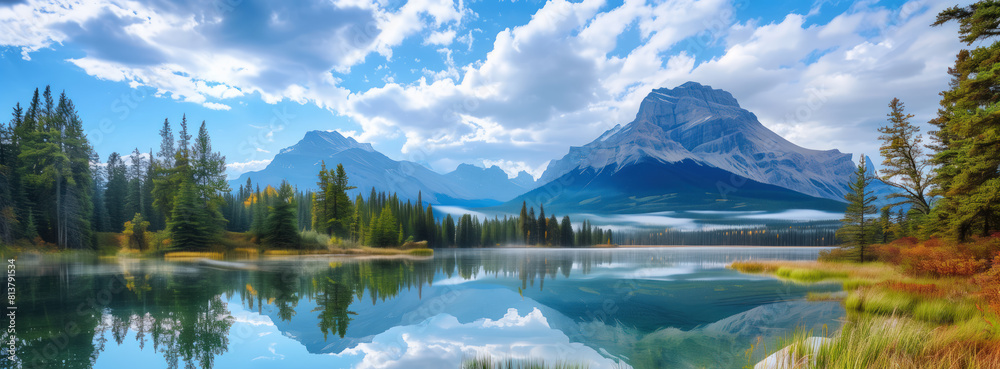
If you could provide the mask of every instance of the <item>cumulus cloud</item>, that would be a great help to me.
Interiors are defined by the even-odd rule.
[[[453,315],[441,314],[428,319],[417,325],[397,326],[375,336],[370,343],[362,343],[341,353],[342,356],[365,355],[355,368],[399,368],[430,367],[443,368],[460,367],[463,358],[488,356],[498,359],[544,358],[547,362],[560,361],[589,364],[590,368],[608,368],[629,367],[603,356],[592,348],[577,342],[571,342],[563,332],[550,327],[546,319],[537,308],[522,316],[512,307],[500,320],[482,319],[469,323],[460,323]]]
[[[653,3],[631,0],[610,7],[602,0],[549,0],[526,22],[480,38],[493,41],[484,57],[468,59],[480,29],[465,23],[478,17],[460,1],[420,0],[393,7],[366,0],[317,1],[306,4],[245,0],[232,7],[194,1],[112,2],[29,1],[0,8],[0,44],[20,49],[24,58],[41,49],[73,44],[84,52],[69,61],[95,77],[155,88],[158,94],[216,109],[228,109],[227,99],[255,96],[270,104],[283,100],[311,103],[353,120],[361,128],[353,130],[358,140],[402,142],[403,159],[421,158],[443,173],[461,162],[494,161],[508,171],[524,169],[536,176],[543,162],[566,154],[567,146],[585,144],[616,124],[631,122],[643,97],[654,88],[673,87],[692,80],[728,90],[765,125],[798,144],[811,148],[871,153],[877,148],[875,127],[883,122],[888,100],[898,96],[922,122],[934,115],[939,91],[947,87],[947,69],[960,47],[953,25],[929,28],[937,12],[954,4],[944,0],[913,0],[893,9],[862,1],[828,21],[816,22],[816,16],[826,10],[819,1],[803,14],[791,13],[772,21],[736,19],[746,2],[731,0],[669,0]],[[377,55],[393,62],[395,49],[410,37],[441,56],[444,67],[416,66],[414,79],[404,80],[393,72],[371,76],[381,86],[347,89],[341,83],[348,78],[369,79],[349,74],[352,68]],[[620,51],[623,38],[638,34],[637,44]]]
[[[286,99],[302,103],[312,102],[322,107],[331,107],[349,92],[339,86],[331,71],[347,72],[373,52],[391,58],[392,49],[408,37],[426,30],[433,31],[458,24],[467,11],[462,4],[443,0],[412,1],[396,10],[385,9],[379,3],[355,1],[293,3],[247,0],[238,2],[158,1],[143,3],[108,0],[90,2],[31,0],[0,9],[0,44],[20,49],[25,60],[36,50],[70,43],[82,49],[84,56],[69,60],[88,73],[99,78],[155,87],[158,95],[200,104],[212,109],[225,109],[224,104],[209,99],[223,100],[255,93],[270,104]]]
[[[372,139],[390,132],[401,132],[406,137],[403,152],[470,160],[470,153],[499,162],[508,161],[534,166],[565,153],[567,144],[585,144],[615,124],[631,122],[643,97],[653,88],[677,86],[691,79],[730,91],[767,126],[796,143],[811,148],[861,153],[877,148],[875,127],[884,121],[885,105],[892,97],[901,97],[921,121],[930,117],[936,108],[937,92],[947,87],[946,70],[960,46],[952,29],[929,27],[938,11],[952,4],[944,1],[913,1],[893,10],[870,4],[855,7],[825,23],[810,22],[811,14],[790,14],[769,24],[754,20],[739,22],[734,19],[736,7],[746,5],[719,0],[690,1],[676,0],[653,4],[632,0],[602,13],[600,2],[571,3],[555,0],[542,7],[527,24],[499,32],[485,60],[463,66],[461,79],[432,73],[434,82],[394,83],[368,90],[352,92],[340,110],[362,124],[364,138]],[[638,29],[642,42],[623,56],[612,55],[622,35],[632,27]],[[721,55],[702,62],[696,61],[694,53],[716,46],[725,47]]]
[[[269,159],[265,159],[261,160],[251,160],[243,162],[226,163],[226,173],[229,179],[234,179],[247,172],[256,171],[264,169],[273,160]]]

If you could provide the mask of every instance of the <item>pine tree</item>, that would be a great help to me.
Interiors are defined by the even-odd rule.
[[[456,245],[456,227],[454,219],[451,214],[447,214],[445,218],[442,226],[443,230],[444,244],[445,247],[450,247]]]
[[[924,214],[929,214],[931,207],[927,194],[929,190],[930,180],[927,170],[930,162],[923,151],[922,137],[919,133],[919,128],[909,121],[914,115],[904,113],[904,104],[897,98],[893,98],[889,104],[891,110],[888,116],[889,125],[879,128],[881,144],[880,152],[884,159],[883,166],[882,181],[905,192],[901,194],[897,193],[889,194],[889,199],[898,199],[889,207],[894,207],[905,204],[910,204],[911,208]]]
[[[168,119],[164,119],[163,125],[159,133],[161,137],[160,151],[158,153],[158,157],[161,159],[159,165],[164,168],[172,168],[174,165],[175,148],[174,143],[174,137]]]
[[[212,220],[204,208],[204,203],[199,199],[197,187],[189,177],[181,182],[175,202],[171,218],[167,225],[172,241],[172,247],[184,250],[202,250],[207,249],[211,242],[216,238],[215,227],[211,224]]]
[[[123,160],[117,152],[113,152],[108,158],[106,168],[108,176],[108,181],[107,188],[105,192],[105,207],[107,211],[109,224],[108,230],[112,232],[121,232],[124,223],[127,219],[126,200],[126,196],[128,189],[127,170]]]
[[[879,227],[874,217],[867,217],[878,212],[875,204],[876,198],[868,187],[873,177],[867,172],[865,157],[862,156],[853,180],[849,185],[850,190],[845,196],[848,205],[842,220],[842,226],[837,232],[837,237],[844,242],[845,246],[852,247],[858,250],[860,263],[865,261],[865,250],[877,237]]]
[[[994,86],[1000,85],[1000,74],[995,73],[1000,57],[1000,41],[987,45],[959,52],[954,67],[948,70],[952,78],[949,90],[943,92],[938,116],[930,122],[939,128],[933,134],[936,153],[932,161],[937,167],[935,172],[937,189],[931,193],[943,197],[932,211],[934,222],[930,225],[943,224],[940,232],[962,241],[975,232],[984,235],[1000,227],[1000,165],[1000,120],[995,118],[1000,111],[1000,92]],[[938,14],[935,26],[955,21],[959,23],[959,37],[968,45],[986,40],[1000,34],[1000,1],[981,1],[964,7],[955,6]]]
[[[525,244],[529,244],[529,235],[528,214],[526,205],[526,201],[522,201],[522,207],[519,214],[518,222],[518,226],[521,233],[521,241]]]
[[[561,235],[559,227],[559,223],[554,214],[547,220],[546,244],[553,246],[557,246],[561,244]]]
[[[264,242],[271,247],[280,248],[299,248],[301,244],[300,236],[297,230],[295,211],[296,205],[294,201],[294,191],[291,185],[287,181],[283,181],[277,193],[277,197],[269,208],[263,239]]]
[[[330,217],[327,221],[330,225],[331,231],[335,234],[342,237],[347,235],[346,231],[350,223],[350,216],[353,214],[351,202],[346,192],[357,188],[354,186],[349,186],[348,177],[344,169],[343,165],[338,163],[335,173],[331,176],[330,191],[328,194],[332,203]]]
[[[199,129],[198,135],[191,149],[191,174],[199,194],[199,198],[203,201],[214,226],[219,230],[223,229],[226,221],[222,216],[220,209],[223,205],[221,194],[230,191],[226,179],[225,168],[225,157],[218,152],[213,151],[210,138],[204,120]]]
[[[568,215],[563,217],[560,226],[561,234],[560,241],[561,239],[560,245],[566,247],[571,247],[575,245],[574,238],[574,233],[572,227],[571,221]]]

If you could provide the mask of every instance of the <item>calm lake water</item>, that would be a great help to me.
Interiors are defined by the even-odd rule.
[[[24,368],[457,368],[462,359],[479,356],[540,358],[589,363],[590,368],[684,368],[689,367],[738,368],[763,358],[759,351],[748,360],[746,350],[760,338],[773,350],[777,339],[799,325],[818,333],[835,331],[845,313],[839,302],[806,302],[807,292],[839,291],[839,284],[801,285],[724,269],[728,262],[743,259],[815,260],[820,248],[748,248],[692,247],[676,248],[559,250],[549,249],[499,249],[437,250],[435,257],[427,260],[269,259],[242,261],[248,269],[236,270],[192,262],[138,261],[44,262],[24,259],[18,262],[17,328],[18,356]],[[0,367],[15,367],[4,351]]]

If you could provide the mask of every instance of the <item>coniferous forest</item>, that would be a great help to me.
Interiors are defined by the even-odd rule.
[[[249,182],[232,191],[226,183],[225,156],[214,150],[204,120],[194,133],[185,114],[176,127],[166,118],[159,131],[161,142],[158,152],[135,149],[126,156],[112,151],[104,161],[89,144],[72,100],[62,93],[55,99],[50,86],[41,91],[36,89],[25,109],[18,102],[9,121],[0,126],[0,239],[4,244],[63,249],[96,249],[106,246],[125,246],[138,251],[205,251],[218,244],[248,237],[251,244],[280,249],[301,249],[345,244],[381,247],[399,246],[409,242],[429,247],[488,247],[509,244],[520,244],[573,247],[612,243],[612,232],[595,227],[585,220],[575,231],[568,216],[559,219],[525,204],[519,216],[484,218],[467,214],[457,216],[435,213],[432,204],[424,204],[419,193],[415,202],[401,200],[397,194],[377,191],[374,187],[366,198],[359,193],[352,201],[346,192],[354,189],[342,165],[329,170],[324,163],[317,177],[317,188],[301,190],[284,183],[277,187]]]

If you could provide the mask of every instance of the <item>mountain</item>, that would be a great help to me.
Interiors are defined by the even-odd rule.
[[[849,179],[855,168],[850,155],[834,150],[821,151],[802,148],[784,139],[762,125],[754,114],[742,108],[730,93],[693,82],[689,82],[673,89],[655,89],[644,99],[634,121],[625,125],[617,125],[587,145],[571,148],[563,158],[550,163],[538,182],[546,184],[511,201],[504,207],[519,206],[521,201],[541,203],[545,206],[567,210],[630,213],[670,210],[775,210],[797,208],[843,211],[843,199]]]
[[[445,178],[461,187],[485,198],[509,200],[536,187],[534,178],[524,171],[519,172],[517,177],[510,179],[505,171],[496,166],[488,168],[483,168],[468,164],[460,164],[455,170],[444,175]]]
[[[496,166],[484,169],[469,165],[463,165],[449,174],[440,174],[414,162],[394,160],[377,151],[369,143],[360,143],[335,131],[310,131],[295,145],[281,150],[263,170],[244,173],[237,179],[230,181],[230,187],[236,188],[250,179],[255,185],[278,185],[283,179],[302,190],[316,189],[317,176],[323,161],[330,168],[335,168],[338,163],[343,164],[351,185],[358,187],[350,193],[352,197],[360,191],[367,195],[373,187],[378,191],[396,192],[403,199],[416,199],[418,193],[422,193],[424,200],[436,204],[475,206],[493,205],[509,199],[532,188],[535,181],[529,183],[520,178],[508,179],[506,173]]]
[[[626,213],[630,214],[666,211],[720,211],[729,210],[752,211],[778,211],[790,209],[811,209],[835,212],[842,212],[846,205],[842,202],[807,195],[778,186],[762,183],[689,159],[683,159],[677,162],[665,162],[655,158],[638,158],[622,168],[614,164],[599,168],[577,168],[562,176],[503,205],[504,210],[513,211],[520,207],[523,200],[533,204],[539,203],[552,212]]]
[[[571,147],[568,154],[561,159],[550,163],[539,182],[547,183],[575,170],[590,168],[596,170],[607,168],[616,172],[643,160],[654,160],[666,163],[676,163],[686,159],[711,167],[721,169],[757,182],[774,185],[809,195],[841,201],[846,191],[848,178],[855,168],[850,155],[834,150],[821,151],[802,148],[786,140],[763,126],[752,113],[742,108],[730,93],[693,82],[688,82],[674,89],[654,89],[642,102],[634,121],[624,126],[618,125],[583,147]]]

